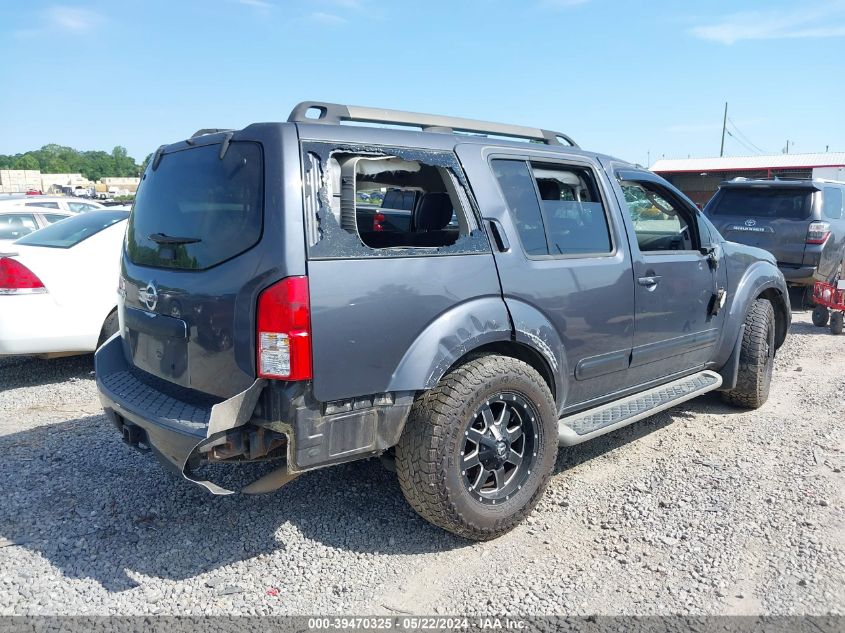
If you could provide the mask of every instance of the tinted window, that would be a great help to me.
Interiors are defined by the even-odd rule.
[[[60,248],[69,248],[98,233],[108,227],[128,218],[128,213],[124,211],[103,211],[95,213],[82,214],[69,217],[46,227],[19,240],[18,243],[33,246]]]
[[[51,202],[33,202],[25,203],[25,206],[32,207],[46,208],[53,209],[59,209],[60,207],[57,202]]]
[[[525,252],[529,255],[545,255],[549,254],[540,206],[535,188],[534,179],[526,162],[510,160],[502,160],[498,159],[492,161],[492,168],[510,210],[512,219],[516,227]]]
[[[638,245],[641,251],[691,250],[693,248],[692,237],[685,211],[678,205],[669,202],[657,187],[645,182],[621,181],[620,183],[627,205],[629,214],[636,234]]]
[[[223,158],[219,158],[221,148],[219,144],[198,147],[162,155],[157,170],[147,169],[136,197],[127,232],[127,254],[133,263],[164,268],[205,269],[238,255],[256,244],[261,235],[263,212],[263,166],[260,146],[256,143],[232,142]]]
[[[0,215],[0,239],[7,240],[16,240],[38,229],[34,215],[28,214],[13,213],[11,214]]]
[[[841,219],[843,210],[843,200],[842,189],[834,187],[825,187],[823,195],[823,212],[825,216],[830,219]]]
[[[554,166],[532,163],[532,172],[540,196],[549,252],[554,255],[609,253],[612,249],[607,220],[595,180],[591,172],[586,168]]]
[[[95,205],[92,205],[88,203],[80,202],[68,202],[68,207],[71,211],[78,212],[86,212],[94,210],[100,208]]]
[[[768,187],[764,188],[724,188],[720,190],[713,204],[708,207],[708,212],[712,215],[778,218],[801,220],[809,217],[811,211],[812,191],[808,189],[789,189]]]
[[[48,223],[52,224],[53,223],[64,219],[70,216],[65,215],[47,213],[43,213],[42,215]]]

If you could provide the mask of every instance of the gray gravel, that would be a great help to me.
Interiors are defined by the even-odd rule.
[[[165,473],[151,457],[125,447],[99,411],[90,356],[55,360],[0,358],[0,614],[232,614],[399,613],[802,614],[845,613],[845,560],[842,421],[845,417],[845,339],[811,327],[807,313],[798,313],[788,345],[779,352],[771,401],[759,412],[740,412],[723,406],[716,395],[706,396],[578,448],[562,450],[546,497],[526,524],[492,543],[472,544],[451,536],[418,519],[405,504],[393,475],[373,460],[307,474],[271,496],[215,498]]]

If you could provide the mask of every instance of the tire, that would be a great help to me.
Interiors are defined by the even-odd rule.
[[[119,330],[119,322],[117,312],[116,310],[110,313],[106,318],[102,327],[99,339],[97,345],[97,349],[114,334]]]
[[[812,321],[815,326],[820,327],[825,327],[828,323],[830,315],[829,311],[826,307],[817,305],[812,312]]]
[[[843,330],[843,312],[839,311],[832,313],[830,319],[830,330],[832,334],[837,335],[842,334]]]
[[[741,345],[737,383],[734,389],[722,393],[723,401],[738,407],[754,409],[761,407],[767,400],[770,388],[775,350],[774,338],[775,330],[775,319],[772,304],[765,299],[757,299],[752,304],[745,320],[745,329]]]
[[[490,355],[473,359],[444,376],[435,388],[420,395],[414,404],[396,450],[396,468],[401,489],[410,506],[426,520],[450,532],[472,540],[489,540],[508,532],[532,511],[545,489],[557,455],[557,416],[549,387],[536,371],[524,362],[508,357]],[[504,460],[516,460],[519,453],[523,456],[518,466]]]

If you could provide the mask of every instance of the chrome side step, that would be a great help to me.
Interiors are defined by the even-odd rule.
[[[722,383],[722,378],[718,373],[708,370],[700,372],[628,397],[623,398],[589,410],[559,419],[559,444],[565,446],[576,445],[632,423],[718,388]]]

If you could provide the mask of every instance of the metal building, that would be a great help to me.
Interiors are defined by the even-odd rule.
[[[681,190],[697,204],[703,206],[715,192],[720,182],[737,177],[756,178],[822,178],[845,181],[845,152],[828,152],[830,153],[785,154],[733,157],[678,159],[660,159],[649,168],[654,172],[665,178]]]

